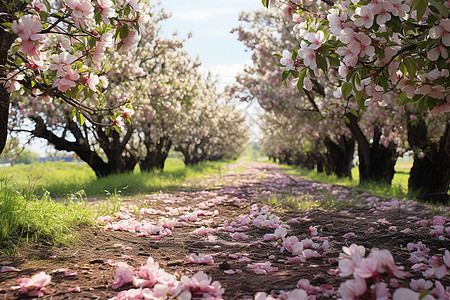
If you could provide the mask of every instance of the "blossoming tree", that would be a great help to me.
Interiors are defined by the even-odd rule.
[[[91,112],[112,108],[105,100],[102,91],[107,85],[101,77],[107,70],[104,60],[109,50],[128,49],[136,43],[142,26],[149,21],[150,17],[146,8],[148,4],[141,1],[81,0],[54,1],[42,0],[28,1],[22,0],[14,0],[0,3],[0,79],[0,152],[4,147],[7,134],[8,116],[11,93],[16,91],[25,92],[40,101],[49,102],[53,99],[64,102],[73,107],[73,115],[82,125]]]
[[[412,108],[421,113],[429,110],[433,113],[447,113],[440,126],[449,129],[448,112],[450,111],[448,50],[450,45],[450,21],[448,15],[450,4],[446,1],[429,1],[425,0],[403,1],[324,1],[317,6],[311,1],[263,1],[264,6],[275,5],[281,6],[286,16],[290,18],[292,13],[294,22],[293,31],[297,33],[299,45],[284,52],[280,63],[285,69],[283,80],[292,76],[298,80],[299,88],[306,87],[308,81],[336,68],[340,76],[340,84],[343,97],[335,107],[341,107],[348,101],[355,101],[362,110],[386,105],[386,100],[394,98],[393,105],[413,104]],[[429,161],[427,165],[434,170],[440,170],[439,165],[448,160],[449,138],[450,130],[445,130],[439,147],[427,147],[437,151],[427,151]],[[439,173],[440,183],[421,186],[433,198],[439,193],[448,199],[449,176],[444,171]],[[421,175],[422,180],[417,180],[417,173],[426,174],[424,164],[416,160],[409,185],[415,189],[427,182]],[[349,128],[357,138],[359,132],[355,122],[358,116],[349,109],[344,116]],[[370,153],[370,149],[364,139],[359,139],[360,152]],[[422,131],[415,125],[408,124],[409,136]],[[418,147],[411,141],[418,140],[409,138],[411,147]],[[370,166],[371,160],[366,160],[366,164]],[[415,159],[423,159],[415,155]]]

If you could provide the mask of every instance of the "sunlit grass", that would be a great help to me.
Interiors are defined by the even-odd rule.
[[[345,186],[354,188],[355,189],[361,191],[369,192],[380,197],[389,198],[400,198],[415,199],[415,195],[411,194],[408,194],[408,185],[409,171],[412,165],[412,161],[399,160],[395,167],[396,171],[391,185],[375,183],[359,184],[359,169],[356,167],[352,169],[352,180],[345,178],[339,178],[334,175],[328,175],[324,173],[319,173],[314,170],[308,170],[297,167],[282,165],[281,167],[286,170],[288,174],[301,177],[320,182]]]
[[[1,179],[0,185],[0,254],[9,254],[14,253],[18,246],[26,242],[44,242],[58,244],[66,244],[74,241],[77,237],[76,228],[80,226],[93,224],[93,212],[85,202],[78,196],[74,195],[64,202],[55,202],[50,198],[48,193],[45,193],[39,198],[33,195],[33,191],[22,189],[12,183],[7,179]]]
[[[165,167],[163,171],[140,172],[138,168],[132,173],[113,175],[103,178],[96,179],[94,172],[84,163],[50,162],[42,163],[31,165],[17,165],[0,168],[0,178],[9,177],[21,187],[31,186],[36,187],[41,187],[50,192],[51,197],[64,197],[68,194],[84,190],[88,197],[104,197],[107,192],[112,193],[119,190],[123,196],[157,192],[162,189],[168,189],[180,187],[188,183],[192,186],[201,185],[199,179],[203,177],[221,173],[223,168],[229,162],[203,162],[195,166],[185,167],[183,161],[177,158],[170,158],[166,160]]]

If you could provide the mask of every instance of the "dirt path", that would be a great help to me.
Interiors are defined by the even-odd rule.
[[[280,294],[280,290],[289,291],[299,287],[320,299],[336,298],[339,285],[347,279],[338,275],[338,258],[344,246],[355,244],[364,246],[368,256],[370,248],[389,249],[398,265],[402,265],[411,275],[398,279],[398,285],[408,287],[412,279],[423,278],[425,269],[410,270],[418,262],[411,258],[420,241],[427,246],[427,259],[437,254],[436,261],[442,259],[445,249],[449,250],[450,219],[434,219],[428,209],[413,202],[379,199],[370,195],[354,192],[342,187],[317,183],[285,175],[277,166],[269,164],[242,163],[232,166],[219,177],[202,180],[194,184],[209,187],[202,190],[191,190],[186,187],[175,193],[162,193],[138,198],[124,199],[121,212],[110,220],[105,216],[105,227],[83,229],[80,233],[81,239],[77,245],[61,248],[44,245],[36,245],[22,251],[18,257],[0,257],[0,266],[13,266],[21,271],[0,273],[0,299],[16,299],[19,293],[11,288],[20,277],[29,277],[41,271],[51,275],[51,283],[47,288],[50,292],[44,298],[59,299],[108,299],[117,296],[118,292],[133,288],[130,283],[113,290],[118,262],[125,262],[136,270],[151,257],[168,273],[190,277],[202,270],[225,289],[222,298],[227,299],[252,299],[257,292]],[[213,262],[208,264],[187,263],[186,256],[193,253],[211,256]],[[281,240],[301,241],[303,249],[295,250]],[[450,285],[449,270],[438,280],[446,288]],[[303,210],[299,210],[293,198],[308,203]],[[328,210],[313,208],[319,203],[327,206]],[[396,288],[396,284],[388,282],[391,293]],[[437,274],[428,278],[435,286]],[[281,239],[269,239],[275,231]],[[283,203],[274,201],[274,194],[278,199],[287,198]],[[286,236],[281,237],[283,230],[275,228],[286,228]],[[303,281],[299,284],[299,279],[309,279],[310,285]],[[77,288],[78,292],[68,292],[68,288]],[[430,261],[421,260],[424,265],[431,265]]]

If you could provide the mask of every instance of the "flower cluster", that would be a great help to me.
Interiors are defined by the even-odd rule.
[[[331,8],[325,4],[317,5],[309,1],[290,1],[287,5],[282,1],[276,1],[283,5],[283,12],[289,12],[294,23],[293,31],[297,33],[300,48],[283,51],[279,64],[284,71],[283,81],[290,75],[298,80],[299,91],[312,89],[311,79],[317,77],[322,72],[327,73],[331,67],[338,70],[342,84],[344,98],[353,98],[363,110],[368,105],[385,105],[386,95],[393,92],[399,95],[402,102],[419,102],[419,109],[432,109],[436,107],[447,107],[450,100],[449,91],[448,52],[450,44],[450,21],[447,7],[440,3],[424,1],[396,0],[371,1],[339,0]],[[310,13],[319,9],[317,13]]]

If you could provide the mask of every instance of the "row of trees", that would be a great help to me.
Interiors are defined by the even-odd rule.
[[[41,94],[34,92],[13,97],[9,125],[12,132],[28,132],[31,136],[45,139],[58,150],[74,152],[92,168],[99,177],[133,170],[138,163],[141,170],[147,171],[156,168],[162,169],[171,148],[182,152],[186,165],[195,164],[203,160],[212,160],[237,157],[247,139],[247,130],[244,125],[244,118],[232,106],[221,103],[214,79],[199,72],[199,62],[190,58],[183,49],[184,39],[160,37],[160,22],[169,16],[162,11],[150,11],[148,6],[146,12],[152,16],[138,32],[118,29],[116,35],[125,39],[121,46],[117,45],[118,51],[112,51],[111,55],[103,57],[93,68],[100,71],[93,82],[89,77],[78,83],[80,75],[89,70],[87,65],[80,64],[77,56],[67,51],[52,55],[50,69],[56,77],[61,70],[72,72],[63,84],[75,85],[61,93],[61,86],[53,83],[57,90]],[[56,48],[73,50],[73,40],[80,37],[61,35],[50,35],[43,44],[45,48],[56,44]],[[97,48],[85,53],[92,60],[96,60]],[[125,47],[127,37],[133,39],[132,47]],[[34,123],[34,129],[29,130],[28,119]],[[13,79],[18,79],[21,74],[9,80],[9,88]],[[57,64],[59,60],[64,60],[63,66]],[[90,34],[82,30],[89,40]],[[37,79],[28,74],[33,81]],[[105,43],[112,42],[105,39]]]
[[[319,21],[305,9],[299,9],[292,19],[287,18],[276,11],[258,11],[253,14],[245,13],[241,14],[241,25],[235,29],[241,41],[252,50],[252,63],[237,79],[237,84],[229,89],[230,94],[244,101],[257,101],[265,110],[264,137],[261,142],[266,155],[285,163],[301,165],[341,176],[350,176],[356,145],[359,163],[361,183],[369,181],[391,183],[397,158],[408,150],[412,150],[414,154],[414,163],[409,182],[410,189],[420,191],[420,198],[447,202],[450,179],[449,167],[450,163],[450,119],[448,113],[432,115],[425,110],[418,110],[418,103],[406,106],[400,103],[398,93],[385,93],[375,101],[364,92],[366,105],[359,105],[355,99],[353,87],[341,79],[342,68],[331,66],[326,63],[338,57],[332,57],[325,61],[325,70],[316,67],[320,64],[320,59],[315,56],[310,57],[300,49],[308,51],[303,43],[299,49],[299,39],[309,34],[308,46],[313,46],[315,39],[320,39],[321,34],[316,32]],[[354,90],[364,90],[369,84],[373,77],[359,79]],[[287,7],[302,5],[292,1]],[[318,46],[319,51],[329,46],[324,44]],[[285,49],[297,49],[293,53]]]

